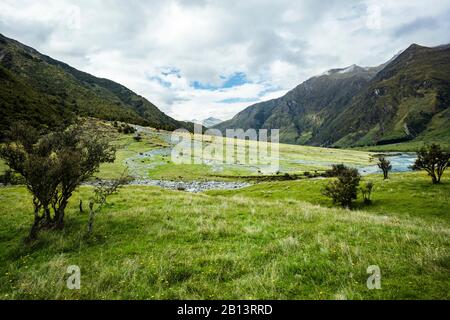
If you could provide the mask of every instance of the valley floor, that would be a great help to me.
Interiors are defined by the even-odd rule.
[[[359,204],[357,210],[332,209],[329,202],[320,195],[320,187],[326,180],[287,181],[263,183],[238,191],[212,191],[207,194],[191,194],[150,187],[127,186],[112,198],[96,219],[92,238],[85,239],[87,214],[78,213],[79,198],[87,201],[92,194],[91,187],[82,187],[70,203],[66,228],[63,232],[42,233],[40,239],[33,247],[25,246],[23,241],[32,221],[31,199],[24,187],[0,187],[0,299],[420,299],[450,299],[450,198],[450,186],[448,175],[441,186],[432,186],[427,176],[422,173],[395,174],[390,181],[384,182],[377,176],[365,177],[376,182],[373,207],[365,207]],[[81,290],[70,290],[66,288],[67,268],[70,264],[81,267]],[[366,285],[367,267],[377,265],[381,270],[381,290],[369,290]]]

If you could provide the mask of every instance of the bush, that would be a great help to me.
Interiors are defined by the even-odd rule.
[[[374,183],[370,181],[364,185],[360,187],[360,191],[362,195],[364,203],[367,205],[373,204],[372,203],[371,197],[374,187]]]
[[[328,177],[337,177],[345,173],[348,169],[344,164],[335,164],[337,165],[332,165],[332,169],[326,171],[325,174]]]
[[[132,180],[124,172],[121,177],[118,179],[106,182],[100,182],[98,186],[94,190],[94,196],[89,203],[89,207],[90,211],[87,230],[87,235],[90,235],[92,233],[94,221],[96,214],[101,210],[103,206],[107,204],[107,199],[112,195],[118,192],[120,188],[128,184]],[[82,202],[80,199],[80,212],[82,212]]]
[[[450,163],[450,152],[444,152],[440,146],[441,145],[433,144],[432,145],[424,147],[417,152],[417,159],[413,167],[414,170],[425,170],[432,179],[433,184],[437,184],[440,183],[442,175]]]
[[[23,184],[25,183],[24,179],[11,170],[8,170],[3,173],[5,174],[0,175],[0,184],[7,185],[18,185]]]
[[[137,132],[137,130],[133,127],[127,124],[123,124],[121,128],[120,127],[119,132],[121,132],[125,134],[133,134]]]
[[[10,140],[0,147],[0,156],[10,168],[22,176],[29,191],[33,195],[34,215],[34,222],[30,231],[29,240],[35,240],[39,231],[45,228],[62,228],[64,224],[65,209],[73,193],[80,184],[88,179],[98,170],[101,163],[113,162],[115,158],[115,149],[110,145],[109,140],[102,136],[97,132],[90,132],[80,125],[72,126],[64,130],[47,134],[42,134],[32,127],[21,124],[14,124],[9,135]]]
[[[331,198],[334,204],[338,204],[343,207],[347,208],[351,207],[353,201],[357,199],[358,192],[358,188],[361,178],[361,177],[357,169],[349,168],[343,165],[333,166],[333,169],[338,169],[335,174],[338,174],[337,178],[332,181],[323,189],[322,193],[326,196]]]

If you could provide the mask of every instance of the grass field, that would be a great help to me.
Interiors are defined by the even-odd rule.
[[[373,204],[367,207],[360,198],[354,205],[354,209],[361,210],[382,215],[409,217],[419,217],[425,219],[441,219],[447,223],[450,217],[450,182],[448,177],[439,185],[433,185],[425,172],[409,172],[411,173],[391,174],[389,180],[383,180],[382,174],[365,176],[362,183],[370,181],[374,183],[375,187],[372,198]],[[234,197],[245,197],[264,200],[305,201],[328,208],[333,206],[332,201],[320,193],[329,179],[308,179],[310,180],[273,182],[254,185],[246,189],[229,191],[208,191],[208,195]]]
[[[0,188],[0,298],[6,299],[265,299],[450,299],[449,186],[447,178],[442,186],[430,186],[427,176],[419,174],[393,176],[392,181],[383,184],[376,178],[375,206],[352,211],[332,208],[320,195],[319,186],[323,181],[315,180],[261,184],[235,193],[225,192],[195,195],[149,187],[128,187],[112,198],[97,218],[93,236],[87,240],[84,236],[88,216],[77,211],[78,198],[88,199],[92,189],[85,187],[71,200],[65,232],[42,233],[40,240],[32,247],[24,246],[23,240],[32,221],[30,197],[23,187]],[[70,265],[80,265],[82,277],[80,292],[66,289],[66,268]],[[382,272],[382,290],[370,290],[366,288],[367,267],[378,264]]]
[[[145,128],[141,133],[143,138],[141,142],[134,141],[132,136],[121,135],[114,143],[118,146],[117,159],[113,164],[106,164],[102,166],[100,171],[96,176],[102,179],[108,179],[117,178],[127,167],[130,174],[139,178],[144,178],[187,181],[200,179],[205,180],[227,180],[247,176],[258,176],[264,173],[264,165],[255,165],[239,163],[227,164],[222,160],[206,158],[206,163],[200,164],[192,164],[174,165],[170,151],[172,147],[170,133],[162,131],[158,132]],[[322,171],[328,169],[333,163],[342,163],[352,166],[361,167],[373,164],[373,153],[355,150],[329,149],[303,146],[279,144],[279,173],[302,173],[306,171]],[[236,139],[236,145],[243,148],[248,156],[248,148],[255,143]],[[206,136],[205,140],[209,141],[214,138]],[[156,152],[151,155],[145,155],[149,152]],[[229,140],[224,140],[225,145]],[[160,153],[157,151],[165,151]]]
[[[353,210],[336,209],[320,192],[328,179],[312,179],[259,183],[245,189],[194,194],[165,190],[154,187],[128,186],[112,197],[96,218],[93,235],[86,237],[87,214],[78,212],[79,199],[87,203],[94,190],[89,186],[82,187],[73,197],[67,210],[66,228],[59,232],[42,232],[37,242],[30,246],[23,242],[32,222],[31,197],[24,187],[0,187],[0,299],[450,299],[450,185],[448,172],[441,185],[433,185],[424,172],[391,174],[391,179],[385,182],[380,175],[365,176],[363,180],[375,182],[372,206],[357,201]],[[149,130],[142,133],[144,139],[139,143],[131,136],[119,135],[114,143],[118,149],[116,162],[102,166],[97,178],[112,179],[119,177],[125,170],[134,177],[171,180],[237,179],[249,174],[257,176],[262,174],[249,166],[212,164],[175,166],[167,152],[171,148],[168,133]],[[326,169],[333,163],[343,163],[357,167],[372,164],[373,153],[357,151],[280,145],[280,173],[296,173]],[[382,273],[382,290],[368,290],[366,283],[368,278],[367,267],[378,265]],[[81,267],[81,291],[66,288],[67,268],[72,265]]]

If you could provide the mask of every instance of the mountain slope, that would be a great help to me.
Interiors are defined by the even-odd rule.
[[[14,121],[24,120],[37,126],[55,126],[55,124],[64,124],[64,122],[72,120],[74,114],[66,109],[61,107],[61,104],[47,96],[41,94],[15,77],[10,71],[0,66],[0,137],[10,126]]]
[[[200,124],[207,128],[210,128],[223,122],[224,121],[217,118],[211,117],[208,118],[203,120],[200,120],[194,119],[189,122]]]
[[[52,124],[48,119],[41,119],[48,116],[60,121],[71,115],[90,116],[110,120],[117,120],[169,130],[173,130],[181,127],[190,128],[191,124],[177,121],[166,115],[150,102],[123,86],[110,80],[98,78],[75,69],[68,65],[41,54],[35,50],[0,34],[0,64],[1,72],[0,83],[3,88],[9,88],[9,92],[1,91],[2,115],[0,126],[5,129],[13,119],[27,119],[32,118],[39,123]],[[20,101],[13,102],[13,97],[20,98]]]
[[[280,128],[281,142],[325,146],[334,146],[341,147],[385,144],[413,140],[428,141],[442,141],[450,135],[448,110],[450,90],[450,46],[444,46],[429,48],[413,45],[386,63],[376,68],[364,68],[353,66],[343,69],[334,69],[320,76],[311,78],[281,98],[257,104],[246,109],[232,119],[217,126],[221,130],[228,128],[258,129],[265,128]]]
[[[358,66],[352,66],[344,69],[333,69],[322,75],[309,79],[288,93],[283,97],[251,106],[237,115],[231,120],[219,124],[216,128],[223,130],[229,128],[242,128],[246,130],[250,128],[263,129],[280,128],[280,138],[283,143],[308,144],[312,137],[316,135],[316,131],[323,123],[328,121],[341,111],[351,100],[357,94],[366,86],[379,69],[375,68],[362,68]]]
[[[358,96],[354,98],[350,105],[331,122],[321,129],[314,141],[319,143],[333,135],[333,144],[337,146],[362,145],[375,144],[379,145],[407,141],[429,137],[431,141],[435,141],[448,134],[450,121],[448,109],[450,105],[450,46],[442,46],[434,48],[430,48],[412,45],[381,71]]]

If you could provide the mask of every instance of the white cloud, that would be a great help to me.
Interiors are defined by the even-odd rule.
[[[211,116],[227,119],[255,101],[275,98],[310,77],[328,69],[356,64],[368,66],[382,63],[413,42],[430,46],[450,42],[450,3],[446,0],[415,1],[407,0],[358,1],[336,0],[323,1],[253,0],[242,1],[236,0],[222,1],[214,0],[168,1],[164,0],[138,1],[43,0],[38,2],[30,0],[1,0],[0,5],[0,32],[34,47],[40,51],[90,73],[117,81],[146,97],[167,113],[179,119],[205,118]],[[249,83],[229,88],[213,90],[196,89],[191,84],[195,81],[212,86],[219,86],[235,73],[244,73]]]

